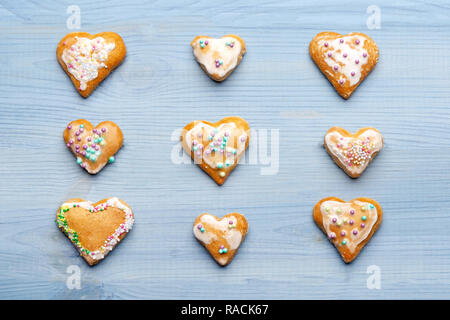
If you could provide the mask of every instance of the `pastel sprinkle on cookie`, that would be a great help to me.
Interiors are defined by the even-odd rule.
[[[237,117],[227,117],[215,123],[197,120],[190,123],[183,128],[181,135],[181,141],[185,152],[191,156],[195,163],[199,165],[217,184],[222,185],[236,166],[248,147],[250,134],[250,128],[248,124],[244,119]]]
[[[383,138],[381,134],[377,129],[369,127],[358,130],[355,134],[351,134],[346,130],[340,127],[333,127],[328,130],[324,138],[324,145],[326,150],[336,163],[340,167],[352,178],[357,178],[362,174],[369,164],[383,147]]]
[[[62,232],[66,235],[76,248],[87,263],[92,266],[104,259],[126,236],[133,226],[134,222],[134,216],[130,207],[124,202],[117,198],[113,197],[94,203],[80,199],[70,199],[63,203],[58,210],[56,216],[56,223]]]
[[[91,174],[96,174],[108,163],[114,163],[115,159],[114,155],[118,152],[122,145],[123,141],[123,135],[121,129],[114,123],[110,121],[104,121],[95,127],[88,121],[84,119],[81,119],[70,122],[65,129],[63,133],[63,137],[67,147],[76,156],[76,163]]]
[[[125,57],[126,53],[126,48],[122,39],[118,34],[111,32],[105,32],[94,35],[83,32],[74,32],[66,35],[59,43],[57,49],[57,60],[71,79],[79,94],[85,98],[89,96],[95,89],[115,68],[119,66]]]
[[[375,42],[368,36],[362,33],[351,33],[347,35],[343,35],[333,32],[321,32],[314,37],[310,44],[309,49],[311,57],[322,72],[334,86],[336,90],[344,99],[348,99],[361,82],[366,78],[378,62],[379,50]]]
[[[368,198],[359,198],[346,202],[338,198],[330,197],[321,200],[315,206],[313,210],[313,218],[316,223],[334,245],[346,263],[353,261],[358,255],[362,249],[370,240],[381,224],[383,215],[381,207],[375,200]]]
[[[196,218],[193,227],[193,231],[194,235],[197,239],[207,250],[219,265],[224,266],[228,265],[233,259],[236,254],[248,231],[248,224],[246,219],[242,214],[236,213],[231,213],[226,215],[220,219],[208,213],[205,213]]]
[[[191,43],[194,55],[201,67],[210,78],[216,81],[220,82],[226,79],[240,63],[246,51],[245,42],[239,37],[235,35],[226,35],[219,39],[206,36],[197,36]]]

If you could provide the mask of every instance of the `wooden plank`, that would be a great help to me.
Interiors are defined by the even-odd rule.
[[[450,298],[449,190],[450,124],[449,57],[450,5],[445,1],[377,1],[381,11],[381,30],[367,29],[367,5],[355,0],[340,2],[322,0],[309,5],[296,1],[255,1],[235,2],[205,1],[78,1],[83,32],[115,31],[122,35],[129,51],[126,60],[87,100],[81,99],[55,59],[56,44],[66,33],[67,3],[44,0],[24,3],[6,0],[0,4],[0,175],[0,298],[62,299],[183,298],[283,299],[306,298],[402,298]],[[279,169],[276,175],[261,175],[261,165],[240,165],[221,188],[194,165],[175,165],[170,158],[176,142],[170,139],[174,131],[195,119],[216,120],[229,115],[243,116],[256,131],[279,129]],[[53,223],[55,211],[65,199],[75,196],[95,201],[114,194],[130,203],[136,215],[136,227],[111,256],[93,269],[88,267]],[[316,33],[325,30],[368,33],[382,50],[379,64],[348,102],[341,99],[313,63],[308,55],[308,44]],[[374,197],[383,207],[386,217],[379,231],[353,264],[346,266],[312,221],[311,210],[317,200],[332,195],[347,199],[362,196]],[[95,123],[104,120],[116,121],[125,133],[125,145],[114,164],[92,177],[76,166],[73,156],[66,150],[61,135],[67,122],[82,117]],[[335,165],[321,146],[324,132],[335,124],[353,131],[364,126],[374,126],[384,134],[385,148],[360,179],[352,181]],[[248,216],[250,232],[234,262],[226,268],[219,268],[191,235],[191,225],[197,215],[206,211],[220,216],[235,210]],[[193,58],[189,43],[197,34],[218,35],[237,33],[247,42],[248,52],[240,66],[224,83],[216,84],[206,77]],[[81,266],[82,290],[68,290],[66,267]],[[369,290],[366,285],[369,265],[379,265],[381,272],[381,290]],[[249,150],[256,150],[261,146],[253,143]]]

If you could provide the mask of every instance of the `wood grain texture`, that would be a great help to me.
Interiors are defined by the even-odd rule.
[[[450,6],[447,1],[337,1],[323,0],[306,5],[300,1],[256,0],[228,2],[206,0],[140,1],[75,1],[81,10],[82,32],[115,31],[122,36],[129,52],[123,63],[85,100],[79,96],[53,55],[58,41],[68,32],[66,8],[74,1],[2,1],[0,5],[0,172],[0,299],[26,299],[221,298],[255,299],[334,298],[380,299],[393,298],[450,298],[449,188],[450,178],[450,119],[449,60]],[[179,137],[171,133],[196,118],[215,121],[230,115],[242,116],[255,129],[280,129],[279,170],[277,175],[260,175],[261,165],[240,165],[221,188],[193,164],[173,164],[170,155]],[[78,197],[94,201],[115,195],[130,204],[136,217],[135,227],[108,259],[90,269],[54,223],[54,212],[65,199]],[[358,30],[372,37],[380,49],[380,63],[347,102],[340,98],[309,57],[308,44],[315,34],[326,29],[344,34]],[[329,195],[349,200],[362,195],[377,200],[383,208],[384,220],[379,230],[354,263],[346,266],[310,217],[314,203]],[[124,132],[124,144],[115,161],[94,177],[79,168],[60,137],[67,122],[81,118],[97,123],[107,119],[116,122]],[[334,164],[322,146],[323,134],[332,126],[341,126],[352,132],[364,126],[376,127],[383,135],[386,145],[361,178],[352,180]],[[219,216],[233,211],[244,213],[249,222],[249,233],[233,263],[224,269],[218,266],[192,235],[192,221],[203,211]],[[215,83],[206,76],[195,61],[189,43],[199,33],[216,37],[230,33],[240,35],[247,43],[247,53],[242,63],[224,83]],[[82,290],[67,290],[67,266],[79,264],[82,274]],[[381,30],[368,30],[366,8],[373,3],[381,8]],[[376,265],[381,269],[381,290],[366,289],[367,266]],[[249,153],[257,147],[250,144]]]

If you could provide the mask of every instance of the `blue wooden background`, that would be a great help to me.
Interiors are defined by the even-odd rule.
[[[450,298],[450,167],[450,40],[450,5],[448,1],[321,0],[306,4],[301,1],[260,0],[238,1],[185,0],[169,1],[28,1],[0,0],[0,298],[61,299],[185,298],[208,299],[389,298]],[[196,119],[215,121],[227,115],[240,115],[255,129],[280,129],[279,172],[275,175],[260,175],[262,164],[239,166],[221,188],[195,165],[175,165],[171,160],[173,131]],[[65,200],[73,196],[96,201],[109,196],[121,197],[134,208],[136,225],[125,241],[103,262],[90,269],[53,222],[56,209]],[[123,37],[129,52],[124,62],[86,101],[80,97],[56,61],[55,46],[68,31],[66,8],[77,4],[81,10],[81,32],[116,31]],[[309,57],[308,44],[316,33],[327,30],[343,33],[361,31],[373,37],[382,52],[377,66],[348,102],[340,98]],[[310,211],[319,199],[333,195],[348,200],[362,195],[376,199],[384,208],[384,222],[376,235],[352,264],[346,265],[313,222]],[[84,117],[95,123],[109,119],[119,124],[125,135],[125,143],[115,162],[93,177],[78,167],[63,143],[62,132],[68,121]],[[325,131],[336,124],[352,131],[365,126],[377,127],[384,135],[385,147],[361,178],[353,181],[334,164],[321,145]],[[196,216],[205,211],[219,216],[235,211],[245,214],[250,224],[249,234],[232,264],[225,268],[219,267],[193,237],[191,227]],[[240,66],[224,83],[216,84],[208,78],[194,60],[189,43],[198,34],[218,37],[232,32],[241,36],[249,49]],[[68,290],[66,268],[73,264],[81,267],[81,290]],[[366,8],[376,4],[381,10],[381,29],[368,30]],[[366,285],[368,266],[380,266],[381,290],[369,290]]]

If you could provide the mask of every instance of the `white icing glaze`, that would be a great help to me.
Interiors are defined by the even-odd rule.
[[[338,224],[346,225],[352,217],[349,213],[351,209],[355,210],[355,205],[358,207],[365,207],[366,209],[363,214],[367,216],[364,228],[360,228],[358,221],[351,228],[358,231],[357,235],[354,235],[353,232],[349,232],[343,237],[337,234],[336,238],[330,240],[337,246],[341,246],[342,238],[347,241],[346,245],[351,253],[353,253],[359,243],[366,239],[378,219],[378,215],[376,207],[371,204],[372,203],[355,200],[354,204],[350,203],[345,203],[337,201],[324,201],[319,208],[323,218],[323,225],[329,238],[332,232],[330,226],[334,223],[332,218],[336,218]]]
[[[233,37],[225,37],[220,39],[206,38],[200,38],[192,45],[195,58],[206,70],[210,75],[215,74],[221,77],[225,76],[229,71],[235,69],[238,63],[238,59],[242,48],[240,41]],[[223,62],[218,68],[216,65],[216,59]],[[203,45],[206,41],[209,43],[202,48],[199,41],[203,41]],[[227,45],[227,43],[233,43],[233,46]]]
[[[341,163],[345,165],[346,169],[353,174],[361,174],[365,170],[374,154],[382,149],[383,145],[382,135],[378,132],[372,129],[369,129],[364,132],[357,138],[342,136],[338,131],[332,131],[325,136],[325,142],[327,145],[328,149],[334,156],[338,158]],[[356,165],[347,158],[349,147],[356,143],[353,147],[355,149],[359,149],[359,146],[363,141],[368,148],[371,154],[368,154],[366,159],[362,160],[360,164]],[[337,140],[337,144],[332,141]]]
[[[185,134],[186,144],[194,153],[194,158],[197,164],[203,161],[212,168],[219,169],[224,171],[233,166],[238,161],[245,150],[246,144],[248,137],[245,131],[236,127],[235,123],[231,122],[222,124],[216,128],[202,122],[201,121]],[[222,143],[226,133],[228,136],[227,141],[224,147]],[[196,146],[197,151],[192,150]]]
[[[78,41],[69,48],[64,50],[62,55],[62,59],[65,63],[69,72],[80,82],[80,90],[85,90],[88,82],[98,77],[98,68],[107,68],[107,66],[104,62],[108,59],[108,53],[112,51],[115,47],[115,43],[107,43],[103,37],[98,37],[92,40],[84,37],[74,37]]]
[[[108,207],[112,207],[117,208],[125,212],[125,220],[105,242],[103,246],[98,250],[89,252],[89,256],[95,260],[103,259],[110,250],[111,252],[113,248],[120,240],[119,236],[125,232],[129,232],[132,228],[135,220],[132,212],[131,208],[126,205],[122,202],[116,197],[114,197],[109,199],[105,202]],[[76,205],[87,210],[94,210],[93,202],[88,201],[82,202],[67,202],[62,205],[61,204],[61,208],[71,208]],[[73,234],[69,233],[68,235],[71,240],[73,239]],[[81,246],[76,248],[81,252]]]
[[[223,232],[223,237],[226,241],[228,245],[224,246],[229,250],[234,250],[238,248],[242,240],[242,233],[235,228],[229,228],[229,221],[231,220],[236,227],[237,223],[237,219],[233,216],[229,216],[221,220],[217,220],[214,216],[207,214],[201,216],[200,221],[206,230],[202,233],[197,224],[193,226],[193,232],[196,238],[200,241],[205,244],[209,244],[214,241],[218,240],[217,237],[210,229],[218,230]]]
[[[99,172],[108,162],[96,162],[101,155],[106,144],[107,131],[105,127],[101,128],[93,128],[91,132],[85,129],[84,124],[76,125],[71,125],[66,128],[69,132],[70,138],[66,145],[69,149],[70,148],[76,157],[76,162],[90,173],[95,174]]]
[[[325,62],[331,67],[333,71],[325,70],[330,76],[337,77],[338,74],[342,74],[339,80],[344,81],[340,84],[344,85],[345,81],[349,81],[351,86],[357,84],[361,78],[361,74],[362,66],[368,62],[369,54],[364,48],[365,37],[358,35],[352,35],[350,36],[343,36],[333,40],[323,40],[319,41],[319,45],[322,51]],[[360,44],[356,44],[357,40],[359,40]],[[333,69],[337,65],[337,70]],[[328,46],[324,46],[326,42]],[[359,63],[356,63],[357,59]],[[341,41],[343,39],[343,44]]]

